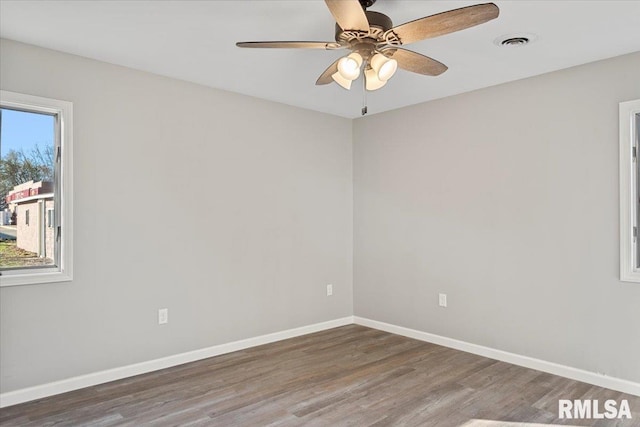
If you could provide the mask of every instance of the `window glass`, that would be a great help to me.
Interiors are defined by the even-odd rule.
[[[56,265],[56,246],[53,232],[47,229],[55,226],[55,219],[52,214],[57,198],[55,192],[56,170],[54,155],[56,144],[56,127],[54,115],[3,108],[0,111],[0,269],[5,270]]]

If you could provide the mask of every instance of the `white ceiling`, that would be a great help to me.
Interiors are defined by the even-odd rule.
[[[333,41],[334,22],[323,0],[246,1],[25,1],[0,0],[0,37],[11,39],[222,89],[350,118],[359,117],[363,99],[361,85],[356,83],[351,91],[346,91],[337,85],[315,86],[316,78],[345,51],[257,49],[241,49],[234,46],[237,41],[272,40]],[[383,89],[368,93],[369,114],[376,113],[610,57],[640,51],[640,1],[543,1],[494,1],[500,8],[499,18],[479,26],[437,38],[411,44],[409,48],[445,63],[450,69],[439,77],[427,77],[400,70]],[[483,2],[455,1],[380,0],[370,9],[388,14],[396,25],[428,15]],[[520,48],[497,47],[493,42],[497,37],[513,33],[532,33],[538,36],[536,42]]]

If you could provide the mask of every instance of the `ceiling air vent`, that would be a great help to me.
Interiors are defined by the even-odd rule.
[[[529,39],[525,37],[513,37],[515,38],[510,38],[506,39],[501,42],[501,45],[506,46],[504,45],[513,46],[517,46],[524,45],[528,43],[529,43]]]
[[[494,40],[494,44],[499,46],[512,47],[518,47],[523,46],[529,44],[534,41],[538,37],[533,34],[511,34],[499,37]]]

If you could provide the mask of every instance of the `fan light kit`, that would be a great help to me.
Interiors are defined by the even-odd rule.
[[[429,76],[437,76],[448,70],[445,65],[434,59],[402,47],[407,44],[455,32],[481,24],[498,17],[499,9],[494,3],[486,3],[465,7],[425,17],[394,27],[390,18],[383,13],[365,10],[374,4],[376,0],[324,0],[336,22],[335,31],[335,42],[299,41],[275,41],[237,42],[236,46],[246,48],[299,48],[332,50],[347,49],[351,52],[332,63],[318,78],[315,85],[324,85],[334,82],[349,91],[352,84],[363,73],[367,92],[382,88],[399,68],[408,71]]]
[[[371,59],[369,68],[365,70],[366,86],[366,90],[375,90],[383,86],[393,75],[397,69],[397,60],[387,57],[377,52]],[[337,72],[331,75],[332,79],[341,86],[349,91],[352,81],[356,80],[360,75],[363,58],[359,53],[353,52],[347,56],[339,59],[337,66]]]

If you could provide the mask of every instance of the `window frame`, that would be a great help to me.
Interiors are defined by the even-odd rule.
[[[639,163],[640,149],[638,122],[635,115],[640,115],[640,99],[623,102],[619,103],[619,162],[620,184],[620,280],[627,282],[640,282],[640,267],[638,267],[639,251],[639,235],[640,226],[639,222],[640,208],[640,174]]]
[[[39,284],[71,281],[73,277],[73,183],[72,175],[73,145],[73,106],[71,102],[2,90],[0,90],[0,107],[15,110],[52,115],[55,117],[56,140],[54,150],[54,156],[60,160],[55,163],[57,178],[54,183],[55,205],[54,211],[55,227],[60,227],[58,247],[55,261],[56,265],[48,267],[24,268],[5,270],[0,270],[0,287],[10,286]]]

